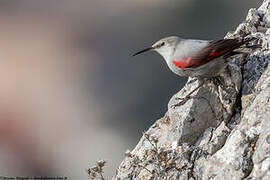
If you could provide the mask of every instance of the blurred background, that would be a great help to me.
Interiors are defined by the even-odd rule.
[[[135,57],[130,57],[133,53],[150,45],[161,38],[172,35],[176,35],[186,38],[212,39],[223,38],[226,32],[234,30],[239,23],[244,20],[249,8],[258,7],[262,1],[256,0],[228,0],[224,1],[210,0],[206,1],[194,0],[78,0],[48,0],[44,1],[36,0],[0,0],[0,172],[2,176],[66,176],[70,179],[87,179],[85,169],[100,159],[104,159],[108,162],[105,171],[105,177],[111,178],[124,156],[125,149],[133,149],[144,131],[157,119],[163,116],[167,109],[167,104],[172,95],[181,89],[186,79],[177,76],[170,72],[161,57],[155,53],[148,53]]]

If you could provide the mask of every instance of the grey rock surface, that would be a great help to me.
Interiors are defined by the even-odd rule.
[[[251,51],[245,55],[234,57],[226,70],[220,75],[219,84],[210,81],[193,94],[193,98],[188,101],[183,105],[175,108],[171,106],[178,102],[177,98],[183,97],[198,85],[198,82],[193,82],[191,78],[180,92],[173,96],[168,104],[168,111],[163,118],[156,121],[143,136],[135,148],[131,151],[126,151],[126,157],[120,165],[113,179],[206,179],[216,179],[220,180],[235,179],[270,179],[270,67],[267,67],[270,60],[270,0],[265,0],[259,9],[250,9],[245,21],[239,25],[235,31],[227,34],[225,38],[253,36],[259,38],[255,43],[261,44],[261,48]]]

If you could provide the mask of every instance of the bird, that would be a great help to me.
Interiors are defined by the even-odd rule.
[[[161,55],[166,62],[170,70],[174,73],[180,76],[189,77],[193,77],[201,82],[197,88],[196,88],[187,95],[186,98],[182,98],[182,102],[175,105],[176,106],[184,104],[197,89],[203,85],[205,79],[210,79],[219,75],[226,68],[229,63],[228,58],[241,52],[237,51],[242,45],[246,45],[251,41],[256,39],[254,37],[242,38],[211,40],[187,39],[181,38],[177,36],[171,36],[162,39],[158,41],[151,46],[133,54],[135,56],[144,53],[148,51],[155,51]]]

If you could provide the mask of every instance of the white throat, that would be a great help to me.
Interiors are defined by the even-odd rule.
[[[156,50],[168,63],[171,57],[173,52],[172,53],[172,48],[168,47],[163,47],[165,48],[158,49]]]

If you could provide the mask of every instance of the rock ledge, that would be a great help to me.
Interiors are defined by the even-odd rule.
[[[119,167],[115,176],[113,179],[182,179],[215,179],[219,180],[236,179],[270,179],[270,67],[267,67],[270,57],[270,0],[265,0],[259,9],[250,9],[245,21],[239,25],[235,31],[227,34],[225,38],[236,37],[254,36],[260,39],[256,42],[263,46],[255,50],[247,55],[235,57],[224,73],[219,77],[224,86],[216,85],[210,82],[206,84],[192,95],[195,97],[182,106],[172,108],[171,106],[177,102],[176,97],[183,97],[198,85],[194,82],[189,84],[190,80],[180,92],[173,96],[168,104],[168,111],[163,118],[156,121],[143,136],[132,152],[127,151],[125,158]]]

